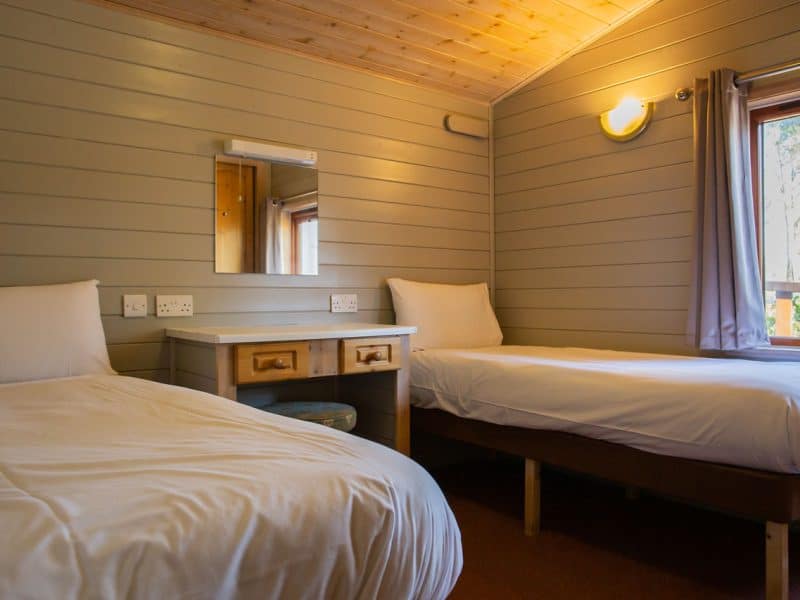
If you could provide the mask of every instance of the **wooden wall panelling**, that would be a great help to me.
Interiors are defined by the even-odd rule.
[[[446,224],[453,230],[467,231],[488,236],[488,213],[446,208],[439,208],[375,200],[371,201],[357,198],[336,197],[335,201],[325,202],[320,206],[320,215],[324,218],[346,220],[351,226],[360,221],[375,223],[392,223],[428,227],[440,224]]]
[[[627,332],[566,330],[550,328],[534,329],[503,327],[504,337],[504,343],[520,345],[534,344],[548,346],[595,348],[609,348],[624,349],[628,351],[649,352],[663,352],[667,349],[671,352],[682,352],[692,355],[693,351],[684,347],[685,334],[659,334],[652,332],[643,333]]]
[[[497,271],[508,271],[541,268],[587,266],[595,265],[597,261],[597,252],[603,253],[606,264],[630,264],[633,258],[642,263],[650,263],[687,261],[691,260],[691,235],[635,241],[620,241],[580,244],[572,246],[563,246],[522,250],[513,250],[497,253]]]
[[[657,191],[586,200],[570,201],[570,198],[561,198],[562,202],[504,212],[496,215],[497,232],[553,227],[626,218],[678,212],[692,210],[691,193],[690,186],[682,186]]]
[[[688,85],[711,69],[726,66],[739,71],[794,59],[799,38],[794,25],[800,15],[800,3],[785,0],[754,3],[743,0],[663,0],[495,106],[496,155],[497,306],[507,342],[591,346],[690,353],[683,335],[693,239],[693,224],[691,103],[680,103],[671,98],[675,88]],[[657,100],[654,122],[644,134],[631,143],[616,144],[601,137],[596,116],[625,93]]]
[[[7,0],[0,7],[0,138],[15,153],[0,152],[0,285],[33,284],[99,278],[103,319],[114,367],[124,374],[167,379],[162,330],[167,326],[302,323],[358,321],[390,322],[393,318],[384,280],[390,276],[463,283],[489,280],[488,142],[446,133],[440,122],[449,111],[487,118],[487,105],[291,55],[287,55],[69,0],[41,0],[34,5],[20,0]],[[213,270],[213,155],[221,150],[222,140],[236,136],[319,150],[322,253],[319,277],[214,274]],[[192,319],[121,318],[121,295],[146,292],[152,312],[155,293],[193,293],[197,315]],[[358,293],[361,311],[353,316],[328,313],[330,293]]]
[[[534,191],[524,190],[496,196],[498,211],[512,211],[538,206],[548,206],[565,199],[577,202],[611,198],[620,196],[690,187],[692,183],[692,166],[691,157],[686,157],[678,163],[653,167],[644,171],[619,173],[557,185],[543,186]]]
[[[210,122],[226,136],[242,127],[256,127],[250,137],[263,137],[268,128],[272,139],[278,140],[289,132],[295,140],[298,128],[306,141],[321,137],[321,148],[347,150],[347,144],[355,140],[369,147],[369,136],[436,146],[462,154],[486,156],[485,142],[471,138],[457,139],[441,127],[444,110],[438,111],[439,123],[427,118],[423,123],[410,115],[391,117],[360,110],[250,88],[239,84],[213,80],[192,73],[184,74],[84,53],[11,38],[0,38],[3,55],[10,53],[20,59],[2,63],[9,72],[2,77],[9,91],[5,98],[24,97],[40,103],[43,97],[35,95],[46,85],[55,85],[49,77],[73,82],[65,87],[63,96],[48,97],[48,104],[60,103],[68,107],[91,109],[110,103],[105,112],[151,121],[157,106],[163,114],[156,114],[158,122],[206,130]],[[349,129],[340,125],[356,120],[360,123],[359,129]],[[151,95],[144,106],[140,104],[143,94]],[[80,97],[84,91],[92,91],[92,97]],[[378,138],[371,145],[379,148]]]
[[[208,235],[213,218],[212,208],[203,208],[114,201],[66,196],[31,194],[23,192],[0,192],[0,202],[3,208],[3,218],[7,224],[120,229],[131,231],[169,232],[181,234],[195,234]]]
[[[622,287],[593,287],[562,289],[505,289],[497,292],[497,308],[557,308],[577,310],[584,309],[634,309],[644,306],[653,309],[664,309],[677,310],[685,308],[688,297],[688,286],[676,286]]]
[[[93,257],[29,256],[0,255],[0,270],[3,274],[3,283],[10,285],[32,285],[48,282],[65,282],[87,277],[93,274],[105,284],[117,286],[202,287],[223,285],[227,287],[266,289],[281,287],[290,289],[321,288],[345,288],[382,287],[387,276],[387,268],[320,264],[320,274],[312,278],[307,276],[260,276],[249,274],[218,276],[208,269],[210,262],[202,261],[131,260]],[[488,270],[476,269],[452,269],[445,266],[432,265],[425,268],[403,266],[390,269],[392,276],[423,281],[452,283],[488,280]]]
[[[516,156],[528,150],[536,150],[540,151],[551,146],[558,153],[562,147],[576,146],[580,147],[581,141],[594,140],[593,146],[607,149],[617,148],[616,143],[604,137],[598,128],[598,114],[583,114],[566,120],[530,127],[523,127],[501,138],[496,140],[496,160],[513,162]],[[660,101],[655,108],[651,127],[664,120],[680,115],[691,115],[692,107],[685,104],[668,101]],[[626,143],[636,145],[648,145],[640,137]]]
[[[322,241],[366,244],[379,244],[390,241],[396,246],[404,246],[449,249],[469,250],[488,246],[488,233],[484,231],[466,231],[447,227],[435,226],[432,221],[426,226],[396,224],[371,221],[369,227],[360,221],[328,219],[320,236]]]
[[[498,316],[506,327],[517,328],[569,330],[582,331],[603,331],[666,334],[682,334],[685,328],[686,316],[686,309],[676,310],[652,309],[642,307],[635,309],[583,309],[578,311],[569,309],[498,309]]]
[[[673,262],[614,265],[598,265],[534,269],[497,272],[497,281],[498,291],[505,289],[540,289],[600,287],[625,287],[634,286],[638,287],[682,285],[687,286],[689,282],[689,261],[674,261]]]
[[[550,247],[561,247],[590,244],[613,243],[628,241],[651,240],[683,236],[692,233],[692,214],[688,210],[669,214],[611,220],[592,223],[582,223],[530,230],[526,229],[499,233],[497,237],[497,252],[509,250],[521,250]]]
[[[513,174],[572,161],[607,155],[615,155],[619,150],[617,143],[610,140],[597,131],[586,134],[582,135],[576,139],[564,139],[560,133],[549,139],[539,134],[536,141],[539,145],[496,157],[496,174],[501,175]],[[680,114],[664,117],[660,114],[654,118],[648,128],[648,136],[628,142],[627,152],[679,140],[692,138],[692,121],[690,112]]]
[[[496,193],[501,194],[547,186],[551,186],[593,178],[602,177],[622,172],[636,172],[659,166],[673,164],[683,161],[687,155],[691,155],[692,143],[691,137],[662,143],[624,150],[620,150],[615,153],[585,158],[580,158],[509,174],[499,179],[496,188]]]

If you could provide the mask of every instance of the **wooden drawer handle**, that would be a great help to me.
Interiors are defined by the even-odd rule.
[[[367,356],[366,362],[369,363],[375,361],[379,361],[383,360],[384,356],[382,351],[376,351]]]
[[[273,369],[282,370],[291,368],[291,364],[281,357],[275,358],[255,356],[255,370],[264,370]]]

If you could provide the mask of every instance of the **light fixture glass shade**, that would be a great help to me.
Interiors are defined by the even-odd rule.
[[[601,114],[600,119],[601,128],[606,136],[615,141],[627,141],[635,138],[645,130],[650,121],[653,111],[653,102],[643,102],[633,97],[627,97],[622,99],[616,107]]]

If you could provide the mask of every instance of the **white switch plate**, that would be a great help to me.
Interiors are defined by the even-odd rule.
[[[127,294],[123,296],[123,316],[127,318],[136,317],[147,317],[147,296],[143,294],[137,294],[135,295]]]
[[[358,311],[357,296],[356,294],[341,294],[337,295],[331,295],[331,313],[355,313]]]
[[[156,317],[188,317],[193,316],[193,295],[156,295]]]

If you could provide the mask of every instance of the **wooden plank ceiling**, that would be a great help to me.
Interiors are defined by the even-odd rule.
[[[536,74],[544,71],[650,4],[654,0],[104,0],[104,4],[132,8],[151,15],[355,67],[393,78],[487,101],[494,99]]]

